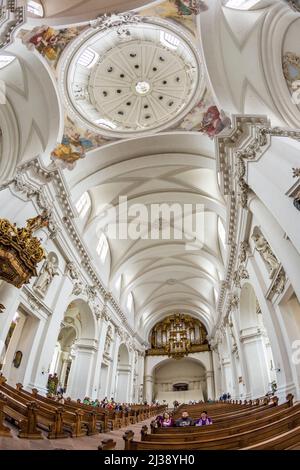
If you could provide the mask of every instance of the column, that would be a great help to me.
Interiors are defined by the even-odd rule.
[[[59,381],[62,387],[64,387],[65,380],[66,376],[67,369],[69,361],[69,353],[67,352],[62,352],[61,355],[62,364],[60,373],[59,378],[60,376]]]
[[[243,346],[249,377],[251,393],[251,398],[253,399],[261,397],[267,393],[269,386],[269,381],[265,353],[265,349],[262,336],[257,330],[256,328],[246,328],[248,329],[242,330],[240,339]]]
[[[300,255],[289,239],[285,238],[285,233],[284,231],[270,212],[257,197],[253,197],[249,201],[248,205],[250,210],[256,218],[258,223],[263,227],[263,232],[266,238],[273,250],[279,262],[281,262],[286,273],[292,284],[299,301],[300,303],[300,285],[299,281],[300,277]]]
[[[0,356],[1,356],[5,343],[6,338],[11,324],[13,320],[14,316],[17,311],[20,301],[20,295],[21,291],[14,286],[2,280],[0,287],[0,303],[4,305],[5,309],[0,315]]]
[[[207,399],[213,400],[215,396],[214,383],[214,372],[212,371],[207,371],[206,374],[207,392]]]
[[[145,360],[145,353],[143,352],[139,352],[138,359],[138,377],[137,381],[138,393],[137,402],[142,402],[144,395],[144,380]]]
[[[52,316],[48,318],[48,319],[41,337],[38,353],[37,355],[38,359],[37,364],[33,370],[32,379],[32,385],[42,393],[46,393],[47,389],[46,388],[48,376],[48,372],[50,369],[57,340],[60,330],[63,318],[69,304],[71,292],[74,286],[67,276],[63,276],[61,281],[59,294],[57,297],[57,301]]]
[[[90,396],[90,395],[93,365],[93,361],[96,350],[95,346],[91,344],[84,344],[84,340],[79,340],[76,344],[76,352],[75,359],[71,367],[71,372],[67,388],[67,395],[71,396],[71,398],[76,399],[80,398],[82,400],[86,396]]]
[[[222,394],[221,379],[221,369],[217,352],[216,348],[218,347],[214,346],[212,350],[212,357],[214,374],[215,390],[215,395],[211,398],[217,400],[218,400],[221,394]]]
[[[102,314],[98,321],[99,327],[99,333],[98,350],[95,357],[95,369],[92,386],[91,395],[92,399],[98,398],[102,398],[99,396],[100,392],[101,370],[101,366],[103,361],[103,357],[106,338],[107,331],[108,327],[108,323]]]
[[[291,360],[293,351],[291,347],[292,343],[290,337],[287,333],[282,319],[283,315],[276,310],[270,301],[266,300],[261,274],[253,257],[249,257],[248,263],[247,267],[251,281],[254,287],[256,296],[261,309],[263,320],[272,349],[274,361],[274,367],[281,370],[276,374],[277,378],[277,384],[278,388],[276,394],[279,398],[280,402],[284,402],[287,394],[292,392],[296,397],[299,389],[297,378],[297,366]]]
[[[249,376],[246,359],[243,347],[242,346],[240,338],[240,332],[239,327],[237,323],[237,316],[233,316],[232,320],[233,324],[233,330],[235,334],[236,341],[237,347],[237,352],[240,359],[240,365],[243,382],[245,384],[243,388],[243,396],[241,396],[240,387],[239,385],[239,399],[243,399],[243,400],[252,398],[251,397],[251,390]]]
[[[121,339],[120,337],[117,333],[116,338],[116,340],[114,345],[113,360],[111,366],[110,382],[108,385],[108,398],[115,397],[116,389],[116,376],[118,361],[119,345],[120,347]]]
[[[145,393],[145,400],[147,400],[148,404],[152,404],[151,403],[153,399],[153,379],[152,375],[146,375],[144,379]]]
[[[131,356],[130,365],[129,382],[128,391],[127,402],[132,402],[134,394],[135,376],[135,357],[136,353],[134,349],[132,349],[130,356]]]
[[[227,325],[225,332],[227,342],[228,346],[229,355],[231,366],[232,384],[232,388],[230,391],[232,398],[235,399],[239,398],[239,390],[238,377],[236,365],[235,358],[233,354],[233,343],[230,331],[229,332],[229,328]]]

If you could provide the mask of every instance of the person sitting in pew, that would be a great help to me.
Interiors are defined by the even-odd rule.
[[[85,397],[83,401],[83,404],[86,405],[90,405],[90,401],[89,397]]]
[[[177,419],[175,423],[176,426],[180,427],[193,426],[194,424],[193,419],[189,417],[189,415],[187,411],[183,411],[182,414],[181,418]]]
[[[199,426],[210,425],[212,424],[212,420],[208,415],[207,411],[203,411],[201,414],[201,417],[195,422],[195,426]]]
[[[162,415],[158,415],[152,422],[152,426],[155,428],[162,427],[163,416]]]
[[[95,399],[95,400],[91,402],[91,406],[95,407],[99,407],[100,405],[100,403],[98,399]]]
[[[59,393],[57,394],[57,398],[56,400],[58,403],[63,405],[65,402],[63,395],[64,394]]]
[[[170,427],[174,426],[174,420],[173,420],[168,412],[165,412],[162,417],[161,422],[160,420],[161,427]]]

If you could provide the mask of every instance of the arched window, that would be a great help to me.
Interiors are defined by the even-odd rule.
[[[43,17],[44,15],[44,13],[43,6],[39,3],[35,1],[31,0],[29,0],[27,3],[27,11],[32,14],[36,16]]]
[[[99,256],[102,263],[104,263],[108,252],[108,243],[104,234],[102,233],[99,239],[99,241],[96,249],[97,253]]]
[[[176,50],[180,42],[179,39],[178,39],[174,36],[172,34],[161,31],[160,36],[160,41],[162,44],[170,49]]]
[[[78,64],[84,66],[82,67],[90,68],[95,64],[99,57],[99,54],[94,51],[90,48],[87,48],[81,55],[78,60]]]
[[[84,218],[84,217],[91,206],[91,201],[89,196],[87,192],[84,192],[77,202],[75,206],[79,214],[80,218]]]

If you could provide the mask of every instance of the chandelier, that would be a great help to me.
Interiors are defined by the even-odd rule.
[[[32,277],[37,275],[36,267],[42,260],[45,256],[44,250],[41,245],[39,239],[33,236],[34,232],[43,227],[48,226],[49,218],[46,210],[43,213],[33,218],[27,220],[26,227],[18,228],[7,219],[0,219],[0,278],[18,288],[29,282]]]

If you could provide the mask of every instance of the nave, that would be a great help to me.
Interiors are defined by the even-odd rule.
[[[32,393],[25,392],[20,384],[15,388],[7,385],[1,376],[0,394],[0,443],[3,450],[17,449],[22,450],[101,450],[105,451],[118,450],[127,450],[131,451],[146,450],[298,450],[300,431],[300,403],[295,404],[292,395],[288,395],[285,402],[279,405],[276,396],[241,402],[233,400],[186,405],[182,404],[168,411],[174,423],[170,428],[157,424],[167,409],[165,405],[141,406],[132,406],[129,412],[110,412],[69,400],[62,406],[56,404],[53,398],[45,398],[39,395],[35,389]],[[204,409],[212,425],[198,427],[197,422]],[[181,419],[191,418],[192,425],[178,424]]]

